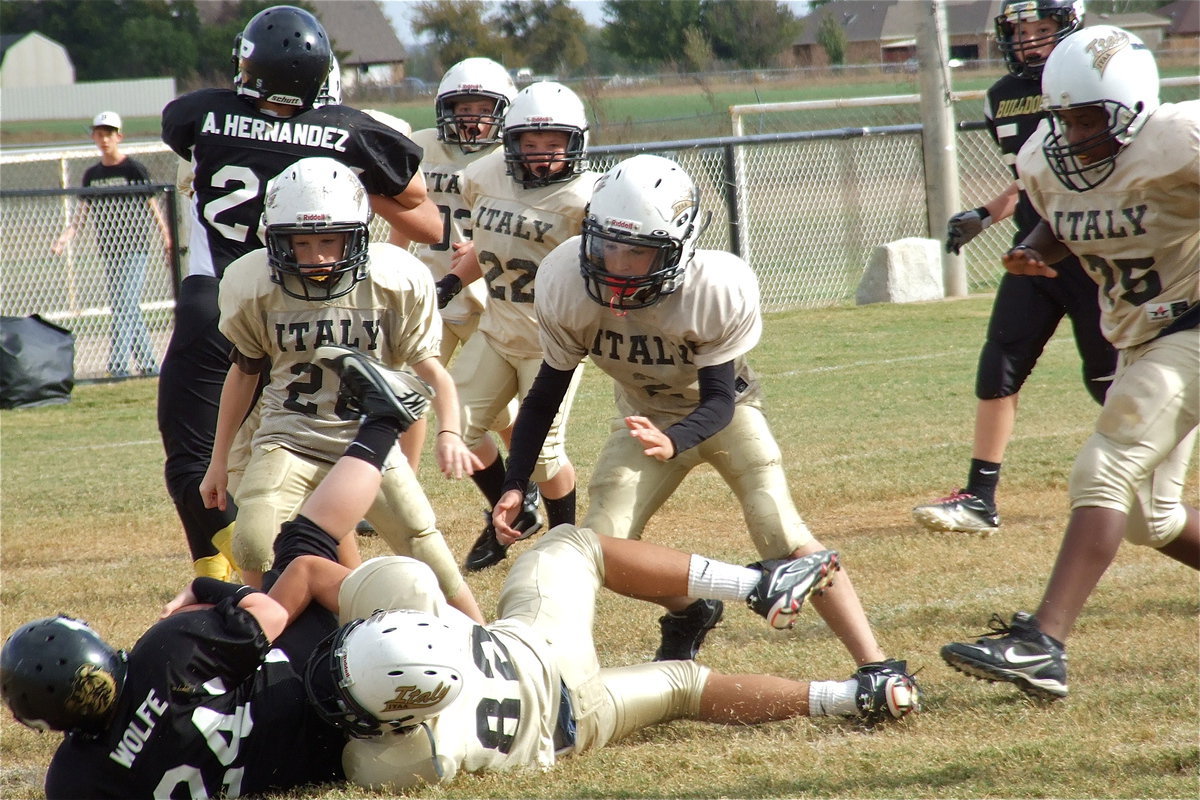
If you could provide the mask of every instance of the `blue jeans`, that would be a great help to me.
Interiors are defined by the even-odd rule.
[[[151,343],[148,328],[140,307],[140,300],[145,282],[148,264],[148,254],[144,252],[133,252],[106,263],[106,276],[109,300],[112,309],[111,324],[111,347],[108,370],[112,377],[126,377],[129,373],[129,364],[131,355],[138,363],[143,373],[152,374],[157,373],[158,367]]]

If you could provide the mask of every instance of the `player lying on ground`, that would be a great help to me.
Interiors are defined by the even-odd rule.
[[[591,623],[598,586],[641,596],[682,592],[744,600],[775,627],[788,627],[807,597],[828,587],[838,566],[837,553],[825,550],[804,558],[737,567],[640,542],[611,539],[574,526],[559,526],[516,562],[502,592],[497,622],[481,627],[447,605],[428,566],[401,555],[370,560],[351,573],[336,561],[337,531],[349,532],[378,492],[384,457],[400,431],[420,416],[423,387],[401,373],[391,373],[354,350],[328,346],[317,355],[340,374],[345,404],[365,417],[357,437],[277,540],[279,577],[268,594],[200,577],[169,603],[162,617],[127,655],[111,647],[81,622],[58,616],[19,627],[0,652],[0,684],[5,702],[18,720],[33,727],[68,732],[47,773],[47,797],[158,797],[185,785],[192,797],[256,794],[339,777],[335,756],[343,732],[354,736],[343,756],[346,777],[366,786],[404,786],[452,779],[456,773],[551,765],[559,756],[603,745],[647,725],[684,717],[740,725],[804,716],[841,715],[871,723],[901,717],[920,708],[920,691],[901,661],[866,665],[847,681],[807,682],[761,675],[721,675],[691,661],[661,662],[601,671],[592,642]],[[326,608],[352,618],[313,649],[311,632],[333,629]],[[302,684],[294,668],[310,653]],[[309,701],[332,727],[316,725]],[[370,613],[381,606],[404,610]]]

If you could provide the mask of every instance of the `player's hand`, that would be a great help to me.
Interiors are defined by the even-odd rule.
[[[467,447],[461,437],[449,431],[439,432],[436,438],[436,457],[439,468],[446,478],[458,479],[472,475],[475,471],[483,469],[484,465],[480,459]]]
[[[1018,245],[1005,253],[1002,257],[1002,263],[1006,270],[1014,275],[1056,277],[1058,273],[1044,261],[1043,257],[1037,250],[1023,245]]]
[[[992,218],[983,207],[971,210],[959,212],[950,218],[947,225],[947,236],[945,246],[947,253],[959,254],[962,246],[971,241],[990,225]]]
[[[511,527],[511,522],[515,519],[521,508],[524,500],[524,494],[517,490],[512,489],[505,492],[494,508],[492,514],[492,521],[496,531],[497,540],[503,545],[508,546],[519,540],[522,536],[521,532]]]
[[[205,508],[216,508],[222,511],[227,510],[227,471],[223,466],[216,470],[211,463],[199,487],[199,492]]]
[[[631,435],[643,445],[643,453],[647,456],[662,461],[670,460],[675,454],[674,446],[669,437],[646,418],[641,416],[630,416],[625,418],[625,423],[630,430]]]
[[[474,241],[465,241],[452,243],[451,269],[454,269],[464,262],[468,263],[477,262],[474,250]]]
[[[187,585],[171,600],[164,606],[160,614],[159,619],[165,619],[185,607],[194,605],[198,602],[192,590],[192,584],[190,580]]]

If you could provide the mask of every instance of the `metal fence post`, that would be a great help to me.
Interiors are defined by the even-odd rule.
[[[920,66],[921,107],[926,201],[930,237],[940,239],[947,219],[960,207],[957,153],[949,68],[947,61],[948,45],[944,4],[938,0],[928,0],[919,21],[917,35]],[[967,282],[964,258],[960,255],[943,254],[944,291],[946,296],[966,296]]]
[[[742,191],[741,186],[738,182],[738,173],[735,162],[736,154],[736,145],[730,143],[723,146],[723,170],[725,186],[724,199],[727,210],[730,248],[733,253],[749,263],[749,259],[742,241],[742,218],[739,199]]]

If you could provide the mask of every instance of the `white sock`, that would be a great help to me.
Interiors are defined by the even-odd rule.
[[[858,684],[854,678],[843,681],[812,681],[809,685],[809,715],[814,717],[819,716],[854,716],[859,713],[855,699]]]
[[[688,584],[688,597],[734,601],[744,600],[762,577],[762,571],[710,559],[694,554],[690,557]]]

